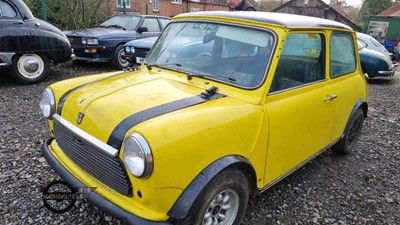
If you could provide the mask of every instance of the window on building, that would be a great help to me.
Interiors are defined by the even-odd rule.
[[[131,8],[131,1],[129,0],[117,0],[117,7],[119,8],[123,8],[123,5],[125,1],[126,7],[127,8]]]
[[[199,12],[201,10],[198,8],[191,8],[191,12]]]
[[[154,11],[158,12],[159,10],[159,0],[153,0],[153,11]]]
[[[325,79],[324,68],[324,35],[317,33],[293,33],[287,37],[279,60],[270,91],[273,92],[300,87],[320,81]]]
[[[352,35],[350,33],[340,32],[334,32],[332,34],[330,46],[330,76],[333,78],[339,77],[350,73],[354,72],[356,68],[356,60],[355,49]]]
[[[182,0],[171,0],[171,3],[178,4],[182,4]]]

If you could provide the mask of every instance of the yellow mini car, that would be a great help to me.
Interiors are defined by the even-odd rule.
[[[142,65],[134,71],[109,73],[75,78],[50,85],[43,93],[40,103],[44,116],[48,119],[52,136],[42,147],[42,153],[54,170],[66,181],[76,187],[97,187],[87,198],[106,212],[127,223],[139,225],[154,224],[224,225],[239,224],[244,215],[250,195],[264,191],[329,148],[339,153],[346,154],[351,152],[359,138],[368,107],[368,93],[366,81],[361,71],[355,32],[345,25],[332,21],[302,16],[260,12],[220,12],[184,13],[174,17],[156,42]]]

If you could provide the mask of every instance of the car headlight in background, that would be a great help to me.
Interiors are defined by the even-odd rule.
[[[93,45],[98,45],[98,39],[94,38],[82,38],[82,44]]]
[[[152,172],[153,168],[153,158],[151,150],[147,142],[144,137],[137,133],[133,133],[125,139],[122,147],[123,161],[126,166],[131,174],[136,177],[141,178],[146,178],[150,176]]]
[[[56,109],[55,108],[55,98],[53,93],[50,88],[46,88],[43,92],[39,103],[40,108],[44,117],[48,119],[52,119],[51,118],[54,114]]]
[[[130,46],[125,46],[125,52],[128,53],[135,53],[135,48]]]

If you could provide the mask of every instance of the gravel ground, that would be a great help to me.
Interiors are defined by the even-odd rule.
[[[244,225],[285,224],[324,224],[339,225],[343,224],[400,225],[400,100],[400,71],[394,78],[390,80],[374,80],[369,82],[369,117],[366,119],[362,137],[353,154],[346,156],[335,155],[329,150],[293,174],[259,196],[250,200],[249,206],[243,222]],[[55,214],[45,208],[41,199],[43,188],[52,181],[59,179],[41,155],[40,146],[49,136],[48,127],[38,108],[39,96],[46,86],[56,81],[82,75],[113,70],[107,64],[89,64],[77,66],[69,62],[51,68],[51,76],[44,83],[28,86],[17,85],[0,70],[0,216],[0,224],[119,224],[119,222],[85,201],[77,201],[75,207],[63,214]]]

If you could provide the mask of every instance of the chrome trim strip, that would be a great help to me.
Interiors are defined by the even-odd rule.
[[[118,150],[108,145],[84,131],[78,128],[74,125],[61,117],[61,116],[57,114],[53,114],[53,119],[59,122],[70,129],[74,134],[87,141],[93,144],[97,147],[101,149],[106,153],[112,156],[113,157],[117,157],[118,153]]]
[[[264,186],[264,187],[258,190],[261,192],[265,191],[268,189],[294,172],[299,169],[312,160],[324,152],[331,147],[341,139],[339,138],[330,144],[313,155],[301,163],[297,165],[280,176],[273,180],[269,183]]]

